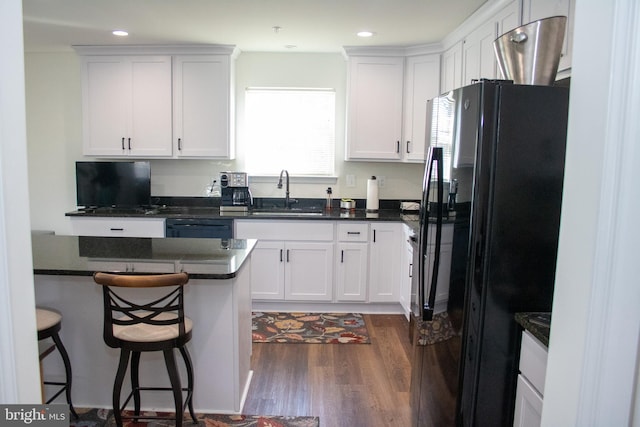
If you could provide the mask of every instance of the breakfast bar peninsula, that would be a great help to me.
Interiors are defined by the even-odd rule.
[[[62,313],[63,319],[61,334],[70,356],[73,374],[72,397],[75,407],[111,408],[111,394],[119,357],[118,350],[107,347],[102,338],[103,318],[102,291],[91,276],[97,271],[133,274],[187,272],[191,278],[185,290],[185,312],[193,321],[193,335],[189,345],[195,376],[194,405],[197,412],[237,413],[241,411],[251,380],[250,362],[251,348],[251,303],[250,272],[251,254],[257,240],[174,238],[129,238],[62,236],[46,234],[32,234],[32,240],[36,304],[51,307]],[[140,366],[140,385],[165,388],[169,383],[163,358],[160,352],[142,355]],[[172,393],[150,391],[142,396],[143,409],[156,410],[173,408]],[[64,379],[64,371],[57,359],[49,357],[43,360],[43,369],[49,380]],[[181,378],[186,378],[184,367],[178,362]],[[130,385],[126,379],[124,391]]]

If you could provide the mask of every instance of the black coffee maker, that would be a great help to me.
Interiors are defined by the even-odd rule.
[[[246,212],[252,204],[252,197],[248,185],[248,177],[246,172],[220,172],[221,199],[220,212]]]

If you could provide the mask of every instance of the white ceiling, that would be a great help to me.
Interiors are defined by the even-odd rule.
[[[343,46],[372,46],[407,47],[438,42],[481,6],[487,0],[23,0],[25,50],[29,52],[42,51],[67,51],[72,45],[157,44],[235,44],[241,51],[340,52]],[[113,29],[126,29],[130,35],[125,38],[118,38],[110,34]],[[371,38],[361,39],[354,34],[361,30],[370,30],[376,34]],[[274,25],[282,28],[278,33],[273,30]]]

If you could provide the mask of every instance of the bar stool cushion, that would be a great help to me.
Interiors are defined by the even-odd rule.
[[[36,308],[37,331],[41,332],[52,327],[61,322],[62,318],[61,314],[55,311],[41,308]]]
[[[142,323],[132,325],[113,325],[113,336],[123,341],[136,342],[161,342],[178,338],[179,334],[178,324],[168,325],[153,325]],[[159,321],[174,319],[178,317],[176,313],[162,313],[154,317],[154,320]],[[192,330],[193,323],[190,318],[185,317],[185,332],[188,333]],[[117,320],[130,320],[131,316],[121,316]],[[144,317],[145,313],[150,314],[150,312],[140,312],[135,314],[140,317]]]

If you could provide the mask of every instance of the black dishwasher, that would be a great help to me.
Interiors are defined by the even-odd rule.
[[[209,219],[187,218],[167,218],[165,222],[165,236],[168,238],[210,238],[229,239],[233,238],[233,219]]]

